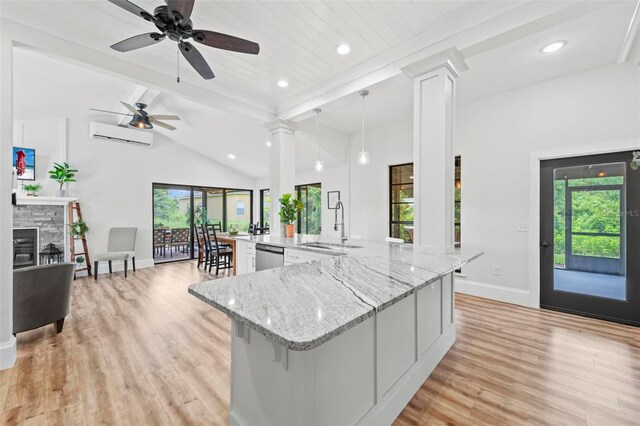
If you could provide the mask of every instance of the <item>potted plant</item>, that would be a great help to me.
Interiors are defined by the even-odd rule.
[[[85,258],[82,256],[77,256],[75,260],[79,268],[85,262]]]
[[[37,192],[42,188],[41,184],[37,183],[32,183],[34,184],[27,184],[23,185],[23,188],[27,195],[28,196],[37,196]]]
[[[285,224],[285,233],[286,237],[294,237],[294,227],[293,223],[295,222],[298,212],[302,210],[303,204],[300,200],[294,199],[290,193],[285,193],[279,200],[281,207],[279,213],[280,218],[283,224]]]
[[[83,220],[78,220],[69,225],[71,229],[70,229],[73,236],[78,239],[82,238],[89,229],[85,222],[81,221]]]
[[[63,185],[68,182],[75,182],[74,176],[77,170],[71,168],[68,163],[64,162],[63,164],[54,163],[54,168],[48,172],[51,178],[59,183],[59,187],[58,196],[63,197],[65,194],[65,190],[63,189]]]

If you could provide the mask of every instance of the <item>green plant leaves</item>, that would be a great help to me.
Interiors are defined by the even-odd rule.
[[[65,182],[76,182],[74,178],[78,170],[72,169],[68,163],[64,162],[62,165],[58,163],[54,163],[53,170],[48,171],[50,178],[56,181],[60,184],[60,188],[61,190]]]
[[[300,200],[294,199],[290,193],[287,193],[282,195],[282,196],[279,200],[281,207],[279,214],[281,219],[284,224],[292,224],[296,219],[298,211],[302,210],[303,204]]]

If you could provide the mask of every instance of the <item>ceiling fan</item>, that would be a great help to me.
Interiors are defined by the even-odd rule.
[[[125,102],[120,103],[132,112],[130,114],[104,110],[92,108],[90,110],[127,116],[131,116],[132,119],[129,123],[130,126],[142,129],[152,129],[156,125],[169,130],[175,130],[175,127],[161,121],[159,120],[181,120],[177,115],[149,115],[144,109],[148,106],[143,103],[136,103],[135,107]]]
[[[107,0],[110,2],[154,24],[159,31],[142,34],[124,40],[111,46],[116,51],[125,52],[152,45],[164,40],[166,37],[178,43],[178,47],[183,56],[204,79],[213,79],[215,75],[202,55],[187,39],[192,39],[197,42],[211,47],[250,54],[258,54],[260,49],[258,44],[241,38],[206,30],[193,29],[190,17],[192,12],[195,0],[165,0],[166,6],[159,6],[154,9],[153,15],[127,0]]]

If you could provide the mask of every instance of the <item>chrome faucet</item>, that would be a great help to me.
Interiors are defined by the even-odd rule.
[[[341,239],[342,243],[345,243],[348,239],[346,236],[345,232],[344,213],[344,206],[342,202],[343,201],[337,201],[336,205],[335,206],[335,214],[334,231],[337,231],[340,224],[341,228]],[[341,223],[338,223],[338,209],[342,210],[341,211]]]

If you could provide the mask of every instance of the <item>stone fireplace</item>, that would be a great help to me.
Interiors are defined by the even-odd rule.
[[[36,204],[38,199],[31,199],[28,204],[21,204],[19,200],[17,205],[13,207],[14,237],[14,268],[39,264],[39,252],[49,244],[53,244],[65,253],[65,259],[67,255],[67,233],[66,206],[62,200],[57,204]],[[31,243],[32,239],[36,244]]]

